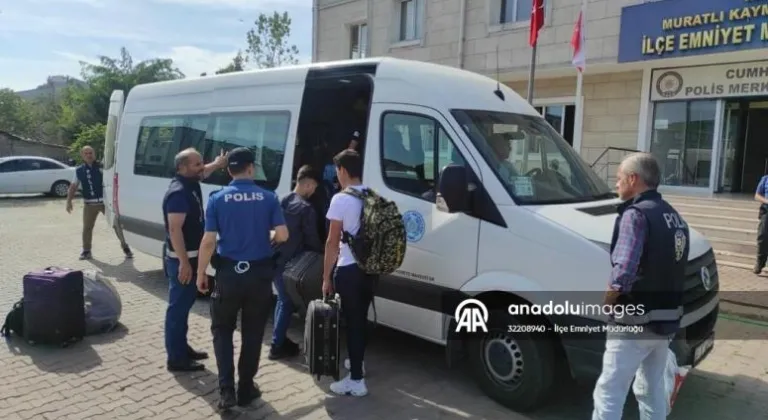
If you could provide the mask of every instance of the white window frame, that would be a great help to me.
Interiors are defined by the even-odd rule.
[[[345,59],[355,59],[352,55],[352,44],[351,40],[353,31],[358,31],[358,44],[364,48],[360,51],[361,57],[356,58],[367,58],[369,54],[370,34],[370,27],[365,19],[361,19],[345,24],[345,32],[347,35],[346,52]],[[361,39],[361,27],[366,26],[366,33],[365,44],[362,44]]]
[[[514,22],[500,23],[499,20],[499,16],[501,8],[502,0],[486,0],[486,15],[488,19],[488,34],[507,31],[528,31],[530,26],[530,13],[528,13],[528,18],[524,20],[518,20]],[[551,24],[553,13],[553,5],[556,0],[544,0],[544,27],[550,26]],[[510,1],[515,2],[518,0],[507,0]]]
[[[581,100],[575,96],[570,96],[566,97],[558,97],[534,99],[532,107],[541,107],[544,109],[548,106],[567,106],[571,105],[575,107],[573,134],[573,142],[572,146],[577,153],[581,153],[583,122],[583,96]],[[565,118],[563,118],[559,132],[562,136],[564,130]],[[544,117],[543,112],[540,116]]]
[[[394,0],[393,5],[393,18],[391,26],[391,44],[390,49],[417,46],[424,46],[426,18],[426,0]],[[402,4],[409,1],[413,1],[416,8],[416,18],[415,16],[416,31],[415,38],[406,40],[400,39],[401,27],[401,16]]]

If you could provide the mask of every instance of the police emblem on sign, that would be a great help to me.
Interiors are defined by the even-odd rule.
[[[686,247],[686,237],[684,232],[682,229],[678,229],[675,234],[675,261],[679,261],[683,258]]]
[[[657,81],[656,86],[657,93],[662,97],[669,98],[676,96],[682,91],[684,82],[682,76],[678,72],[672,71],[667,71],[660,76]]]

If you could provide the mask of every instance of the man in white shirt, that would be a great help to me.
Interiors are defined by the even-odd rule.
[[[360,228],[360,218],[363,205],[361,200],[344,192],[336,194],[332,199],[327,214],[330,224],[325,250],[323,281],[323,294],[329,296],[335,288],[341,298],[342,314],[345,318],[347,327],[347,346],[350,374],[340,381],[333,383],[330,388],[334,393],[342,395],[364,396],[368,393],[363,376],[363,362],[366,343],[366,336],[368,308],[373,298],[373,279],[359,267],[348,245],[341,240],[344,235],[354,236]],[[336,155],[333,159],[338,180],[342,191],[348,187],[362,191],[367,188],[361,184],[362,168],[362,158],[356,151],[347,149]]]

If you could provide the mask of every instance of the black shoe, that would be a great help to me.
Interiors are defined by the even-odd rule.
[[[208,354],[206,352],[202,352],[196,351],[190,347],[189,349],[188,347],[188,356],[190,360],[196,361],[205,360],[209,358]]]
[[[754,266],[753,271],[754,274],[761,274],[762,270],[762,269],[765,265],[765,261],[764,261],[761,259],[759,257]]]
[[[234,407],[238,403],[235,394],[234,390],[230,388],[227,388],[220,391],[220,399],[217,406],[219,410],[224,411],[228,410]]]
[[[127,259],[132,259],[134,256],[131,250],[128,246],[125,246],[123,249],[124,254]]]
[[[252,383],[246,385],[241,385],[238,387],[237,398],[237,405],[243,407],[248,405],[255,400],[260,398],[262,394],[259,388]]]
[[[297,356],[300,354],[300,349],[299,345],[286,338],[281,346],[277,348],[273,347],[270,350],[268,357],[269,360],[276,360],[284,358],[289,358]]]
[[[92,257],[92,255],[90,251],[83,251],[80,255],[79,259],[82,260],[90,260]]]
[[[185,363],[167,363],[167,370],[171,372],[192,372],[203,371],[206,367],[202,364],[194,361],[190,361]]]

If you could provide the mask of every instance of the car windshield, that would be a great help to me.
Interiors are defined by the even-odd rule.
[[[479,110],[452,110],[453,115],[518,204],[526,205],[570,203],[591,201],[616,197],[606,183],[596,175],[593,171],[544,119],[538,116]]]

